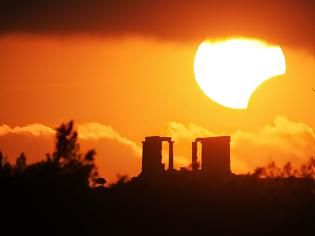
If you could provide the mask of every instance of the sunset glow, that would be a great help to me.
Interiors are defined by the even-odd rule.
[[[315,0],[260,0],[252,1],[238,0],[148,1],[24,0],[0,1],[0,181],[1,217],[1,232],[11,232],[15,235],[128,235],[254,235],[314,235],[315,189],[315,26]]]
[[[285,74],[286,68],[285,58],[281,48],[278,46],[272,46],[258,40],[248,39],[231,39],[223,41],[211,41],[207,40],[201,43],[196,53],[194,64],[194,70],[197,83],[205,94],[214,101],[226,107],[237,109],[246,109],[250,98],[252,94],[256,89],[261,84],[272,77]]]
[[[245,5],[239,2],[221,1],[146,1],[139,3],[122,4],[118,1],[103,1],[93,4],[85,1],[80,8],[75,1],[65,4],[60,1],[47,0],[32,4],[27,1],[6,1],[0,9],[0,35],[0,78],[1,84],[0,149],[9,162],[14,164],[21,152],[25,153],[29,165],[46,159],[46,153],[54,151],[54,129],[62,123],[74,119],[82,151],[96,149],[95,160],[99,175],[106,178],[108,182],[115,182],[118,174],[134,177],[141,172],[142,141],[149,135],[171,136],[174,141],[174,168],[178,170],[191,164],[191,142],[197,137],[231,135],[231,169],[233,173],[241,174],[252,172],[259,166],[267,166],[272,160],[282,165],[289,161],[295,166],[299,166],[315,153],[314,91],[315,58],[314,49],[314,4],[307,0],[303,5],[298,1],[246,1]],[[166,143],[163,158],[168,160]]]

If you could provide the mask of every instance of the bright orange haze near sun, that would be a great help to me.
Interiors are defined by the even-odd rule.
[[[54,148],[52,129],[73,118],[80,132],[81,150],[96,149],[96,163],[100,174],[108,180],[115,180],[117,173],[133,176],[139,174],[141,167],[141,150],[143,137],[152,135],[171,136],[175,142],[174,147],[175,168],[185,167],[191,163],[191,142],[196,137],[204,136],[231,135],[231,166],[233,173],[246,173],[253,170],[258,166],[264,166],[275,160],[280,166],[291,160],[293,165],[300,165],[315,153],[315,135],[312,128],[315,124],[314,115],[315,111],[313,86],[314,88],[315,60],[313,54],[281,44],[285,55],[286,73],[281,77],[269,80],[259,86],[251,96],[248,109],[231,109],[218,104],[206,96],[197,84],[193,69],[198,47],[198,42],[172,43],[141,38],[110,39],[74,37],[60,39],[47,37],[23,36],[15,36],[0,37],[0,79],[1,83],[0,104],[1,109],[0,124],[0,149],[10,162],[14,163],[16,158],[24,150],[29,164],[46,159],[46,152],[52,152]],[[270,58],[270,62],[283,55],[280,48],[259,40],[256,44],[258,53],[278,51],[280,53]],[[227,45],[227,41],[210,41],[208,46],[215,44]],[[221,92],[218,88],[218,94],[226,98],[227,83]],[[234,84],[228,94],[242,91],[237,89],[238,84]],[[227,73],[233,70],[225,65],[221,72]],[[225,54],[221,54],[222,60],[226,62],[229,57]],[[261,73],[270,71],[262,66]],[[250,63],[257,62],[254,55]],[[234,62],[240,60],[236,54]],[[245,63],[245,69],[250,66]],[[242,52],[242,56],[248,55]]]
[[[239,38],[221,41],[213,41],[207,40],[201,43],[196,53],[194,64],[194,70],[196,79],[198,84],[204,93],[212,100],[226,107],[238,109],[246,109],[250,98],[252,94],[260,84],[272,77],[285,74],[286,66],[284,54],[279,46],[271,46],[259,40]]]

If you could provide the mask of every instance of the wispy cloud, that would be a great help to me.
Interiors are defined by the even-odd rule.
[[[78,130],[79,138],[83,140],[94,140],[96,141],[102,139],[111,139],[115,140],[120,143],[130,147],[135,153],[136,155],[140,155],[141,153],[141,148],[134,142],[124,137],[123,137],[119,134],[111,127],[100,123],[94,122],[90,123],[86,123],[78,125]]]
[[[78,129],[79,139],[84,140],[94,140],[96,141],[102,139],[112,139],[129,147],[133,149],[136,154],[140,155],[141,149],[136,143],[118,134],[112,127],[102,124],[95,122],[89,122],[91,123],[86,123],[78,125]],[[34,123],[36,124],[31,124],[24,126],[16,126],[12,128],[7,125],[0,125],[0,136],[3,136],[11,134],[20,135],[28,135],[37,137],[42,136],[49,137],[55,135],[55,130],[48,126],[42,124]]]
[[[251,131],[237,131],[230,134],[224,133],[214,133],[204,127],[194,124],[186,124],[175,122],[170,122],[166,124],[164,132],[167,135],[172,136],[175,141],[176,148],[176,152],[190,161],[191,143],[196,137],[201,137],[221,135],[231,135],[231,152],[232,170],[237,173],[248,172],[252,171],[258,166],[265,165],[272,161],[276,161],[280,164],[283,164],[288,161],[298,165],[304,162],[315,154],[315,135],[313,129],[304,123],[291,121],[285,117],[277,116],[272,123],[265,126],[260,129]]]
[[[291,121],[285,117],[279,116],[274,119],[273,124],[268,125],[258,130],[249,132],[239,131],[232,135],[232,153],[235,158],[241,162],[247,165],[247,169],[250,170],[260,165],[265,165],[272,161],[275,161],[281,164],[289,161],[296,165],[299,165],[303,163],[315,154],[315,135],[313,129],[304,123]]]
[[[259,129],[250,131],[245,131],[239,130],[230,134],[226,133],[215,133],[206,128],[196,124],[190,123],[186,124],[178,122],[168,122],[165,126],[161,134],[171,136],[175,142],[174,149],[175,168],[185,167],[189,165],[191,161],[191,142],[197,137],[203,137],[221,135],[231,135],[231,153],[232,171],[235,173],[244,173],[253,171],[257,166],[264,166],[273,161],[281,165],[289,161],[294,165],[299,165],[305,162],[315,154],[315,134],[312,128],[306,124],[292,121],[282,116],[278,116],[272,122]],[[80,141],[88,148],[96,147],[98,164],[106,167],[102,173],[122,173],[132,166],[132,173],[138,173],[140,170],[141,147],[134,141],[124,137],[111,127],[97,122],[82,123],[77,126]],[[0,150],[6,151],[11,148],[12,153],[14,153],[13,158],[17,157],[17,147],[22,148],[27,148],[34,143],[34,147],[29,147],[29,158],[38,148],[37,144],[43,143],[44,138],[50,137],[46,139],[44,147],[50,147],[47,143],[51,143],[55,132],[53,128],[40,124],[29,124],[31,125],[11,127],[4,125],[0,125]],[[163,157],[167,159],[167,150],[163,150]],[[24,139],[20,137],[32,137],[32,139]],[[41,150],[43,153],[52,150]],[[22,141],[28,145],[21,145]],[[44,154],[40,157],[44,158]]]
[[[1,125],[0,128],[0,136],[3,136],[11,134],[24,135],[30,135],[38,137],[39,136],[49,136],[54,135],[55,131],[51,128],[42,124],[34,123],[36,124],[32,124],[20,127],[21,126],[16,126],[12,128],[7,125]]]
[[[97,153],[96,158],[96,164],[100,175],[106,177],[109,181],[114,181],[118,173],[123,174],[127,174],[131,176],[138,174],[140,171],[140,166],[141,148],[133,141],[121,135],[111,127],[97,122],[90,122],[77,125],[78,136],[82,152],[95,147]],[[28,125],[11,127],[7,125],[0,125],[0,150],[7,156],[9,161],[13,163],[21,151],[26,153],[28,163],[33,163],[44,159],[47,152],[52,152],[53,148],[55,132],[54,128],[41,124],[30,124]]]

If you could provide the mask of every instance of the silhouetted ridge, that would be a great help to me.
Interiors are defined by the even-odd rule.
[[[143,143],[142,173],[128,181],[127,176],[121,176],[117,182],[105,188],[106,180],[98,176],[94,163],[95,150],[82,154],[77,140],[78,134],[73,128],[73,121],[56,128],[56,143],[54,152],[47,155],[46,160],[31,165],[27,165],[27,158],[23,152],[17,159],[15,165],[11,165],[0,151],[0,160],[1,216],[1,235],[102,235],[269,235],[313,235],[315,231],[314,217],[315,207],[315,182],[312,178],[315,167],[314,157],[298,171],[293,169],[290,163],[279,169],[274,163],[264,168],[258,168],[253,175],[233,175],[230,171],[230,137],[219,137],[197,138],[192,144],[192,167],[175,170],[173,164],[173,147],[174,143],[170,137],[148,136]],[[161,155],[162,142],[169,142],[169,164],[167,169],[163,164]],[[201,142],[201,157],[197,156],[197,142]]]

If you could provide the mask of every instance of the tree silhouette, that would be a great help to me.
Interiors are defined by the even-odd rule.
[[[16,158],[15,172],[17,173],[21,173],[27,168],[26,157],[23,151],[17,159]]]
[[[104,185],[105,185],[107,181],[103,178],[96,178],[95,181],[96,187],[104,187]]]
[[[293,168],[293,167],[290,162],[287,162],[283,167],[283,168],[278,167],[275,162],[271,162],[270,164],[265,167],[260,167],[256,168],[253,174],[253,176],[257,177],[270,178],[282,178],[297,177],[302,178],[315,179],[315,157],[311,157],[307,162],[301,165],[299,169]]]
[[[12,167],[11,165],[4,156],[2,152],[0,152],[0,177],[6,177],[10,176],[12,171]]]
[[[45,161],[41,161],[30,165],[27,165],[25,153],[23,151],[16,160],[14,167],[9,163],[2,153],[0,151],[0,177],[7,178],[23,177],[23,179],[28,180],[33,183],[38,183],[43,182],[46,184],[54,184],[59,181],[65,185],[80,186],[85,186],[87,187],[92,184],[96,185],[96,184],[100,185],[101,183],[97,183],[98,173],[94,163],[96,154],[95,150],[89,150],[85,153],[80,153],[80,146],[78,140],[78,134],[74,127],[74,122],[72,121],[67,123],[63,123],[58,127],[56,129],[56,134],[55,149],[52,154],[48,153]],[[103,186],[106,182],[105,178],[102,184]]]
[[[105,189],[106,179],[98,177],[94,162],[96,153],[93,149],[82,154],[78,140],[78,134],[75,130],[73,120],[59,126],[56,130],[56,140],[55,147],[52,153],[47,155],[47,159],[33,164],[27,165],[25,153],[21,153],[12,167],[0,151],[0,181],[1,213],[3,217],[0,232],[13,232],[18,235],[48,234],[54,235],[132,235],[141,233],[159,235],[184,235],[188,234],[213,235],[313,235],[315,231],[314,222],[315,200],[315,181],[309,177],[315,177],[315,158],[312,158],[299,169],[294,169],[290,163],[285,164],[282,168],[277,166],[274,162],[264,167],[257,168],[255,175],[232,175],[227,179],[222,181],[184,169],[166,173],[152,183],[140,176],[129,179],[126,175],[119,176],[116,183],[111,184]],[[96,188],[90,188],[92,182]],[[257,177],[268,177],[263,180]],[[11,220],[14,227],[10,225]]]
[[[63,157],[64,162],[68,162],[74,159],[79,159],[79,149],[80,149],[77,138],[78,138],[78,134],[73,128],[73,121],[68,122],[70,123],[65,124],[61,124],[61,126],[56,129],[56,143],[55,147],[56,149],[54,153],[53,154],[53,161],[58,164]]]
[[[74,129],[74,122],[70,121],[69,123],[63,124],[56,128],[56,137],[55,150],[52,154],[47,154],[47,163],[55,167],[58,171],[59,175],[67,176],[77,180],[85,185],[89,185],[89,183],[95,181],[98,175],[94,161],[94,157],[96,154],[95,150],[91,150],[87,151],[84,155],[80,152],[80,146],[78,142],[78,133]]]

